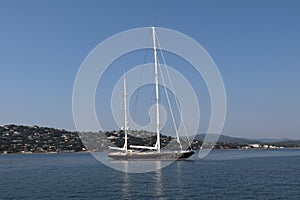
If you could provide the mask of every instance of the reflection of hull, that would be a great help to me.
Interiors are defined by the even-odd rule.
[[[126,152],[128,153],[122,152],[113,152],[108,154],[108,157],[112,158],[116,160],[184,160],[188,158],[194,154],[194,151],[188,151],[168,152],[160,152],[160,153],[153,151],[155,152]]]

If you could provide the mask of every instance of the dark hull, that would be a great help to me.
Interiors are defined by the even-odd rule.
[[[185,151],[183,152],[159,152],[161,153],[155,152],[141,152],[121,153],[109,153],[107,156],[116,160],[185,160],[194,154],[194,151]]]

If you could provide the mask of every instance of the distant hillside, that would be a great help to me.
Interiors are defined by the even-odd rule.
[[[256,144],[263,144],[279,146],[288,147],[300,147],[300,140],[282,139],[267,139],[269,138],[261,139],[250,139],[233,137],[225,135],[220,135],[218,141],[217,140],[218,143],[235,144],[241,145]],[[195,140],[198,140],[203,141],[205,136],[205,134],[198,134],[195,136]]]
[[[293,140],[286,138],[278,139],[264,138],[260,138],[258,139],[251,139],[249,140],[254,140],[259,141],[263,143],[275,143],[287,141],[293,141]]]
[[[262,142],[257,140],[253,140],[242,138],[238,138],[225,135],[220,135],[218,141],[218,142],[223,143],[228,143],[244,145],[256,143],[261,144]],[[197,140],[203,141],[204,140],[205,134],[197,134],[195,137],[196,141]]]
[[[92,132],[84,132],[80,133],[46,127],[15,125],[7,125],[3,126],[0,126],[0,153],[53,153],[64,152],[93,151],[107,151],[109,146],[113,146],[122,147],[124,144],[124,133],[122,130]],[[283,147],[300,147],[300,140],[296,141],[291,140],[275,142],[264,142],[257,140],[251,140],[249,139],[232,137],[224,135],[220,135],[215,148],[222,149],[230,149],[241,148],[250,144],[273,145]],[[137,131],[132,130],[128,136],[128,144],[147,146],[154,146],[156,142],[156,134],[141,130]],[[161,146],[169,150],[176,150],[181,147],[175,138],[161,134]],[[197,134],[192,142],[191,147],[194,149],[201,149],[205,135],[206,134]],[[189,148],[190,144],[188,140],[181,138],[181,145],[183,149]]]
[[[122,147],[124,143],[124,132],[121,130],[102,132],[84,132],[80,133],[46,127],[16,125],[5,125],[0,127],[0,153],[47,153],[70,152],[87,151],[85,150],[94,151],[99,151],[108,150],[108,146],[113,146]],[[132,144],[146,146],[154,146],[156,141],[156,134],[143,131],[131,131],[132,135],[128,135],[128,145]],[[161,135],[161,146],[163,147],[175,140],[169,136]]]
[[[13,125],[7,125],[3,126],[0,126],[0,152],[13,153],[32,153],[55,152],[63,152],[70,151],[75,152],[84,150],[84,146],[78,136],[78,133],[46,127],[33,126]]]
[[[282,146],[295,147],[300,147],[300,140],[290,140],[288,141],[284,141],[273,143],[271,143],[278,146]]]

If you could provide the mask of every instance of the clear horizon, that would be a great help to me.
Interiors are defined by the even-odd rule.
[[[2,0],[0,4],[0,21],[2,26],[0,34],[0,72],[1,76],[0,125],[13,124],[43,126],[69,130],[75,130],[72,113],[72,94],[74,81],[78,70],[81,64],[91,50],[102,41],[115,34],[130,29],[155,25],[179,31],[191,37],[203,46],[208,52],[220,70],[225,86],[227,98],[227,114],[223,132],[227,136],[247,138],[300,139],[300,126],[298,122],[300,118],[300,78],[300,35],[299,17],[300,2],[296,1],[229,1],[224,2],[210,1],[192,1],[188,3],[161,1],[144,2],[134,1],[130,3],[119,1],[41,1],[32,0],[22,1],[10,1]],[[116,74],[114,70],[108,71],[108,79],[116,79],[123,73],[121,68]],[[192,71],[182,70],[186,75],[194,80],[193,84],[197,87],[199,77],[193,77]],[[204,113],[204,128],[199,128],[200,132],[204,132],[208,117],[206,108],[201,108]],[[106,111],[97,104],[98,116],[107,116]],[[199,90],[198,97],[203,97],[206,106],[208,95]],[[130,57],[123,60],[127,65],[134,63]],[[97,93],[96,97],[97,103],[101,102],[102,95]],[[182,61],[173,60],[183,65]],[[196,89],[202,89],[203,84]]]

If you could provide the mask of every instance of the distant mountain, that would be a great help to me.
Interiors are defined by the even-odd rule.
[[[278,146],[283,146],[296,147],[300,147],[300,140],[290,140],[288,141],[284,141],[273,143],[271,144]]]
[[[300,140],[293,140],[285,138],[281,139],[270,139],[266,138],[262,139],[250,139],[234,137],[229,136],[225,135],[221,134],[223,135],[220,135],[218,141],[216,142],[231,144],[238,144],[242,145],[255,144],[265,144],[281,146],[292,147],[299,147],[300,145]],[[206,134],[197,134],[194,139],[198,140],[203,141]]]
[[[259,142],[268,143],[274,143],[288,141],[294,141],[292,140],[287,138],[277,139],[263,138],[259,138],[261,139],[250,139],[252,140],[261,141]]]
[[[243,145],[256,143],[261,144],[262,142],[258,140],[254,140],[242,138],[228,136],[226,135],[220,135],[218,141],[218,142],[225,143],[235,143]],[[197,134],[195,137],[196,140],[200,140],[203,141],[206,134]]]

